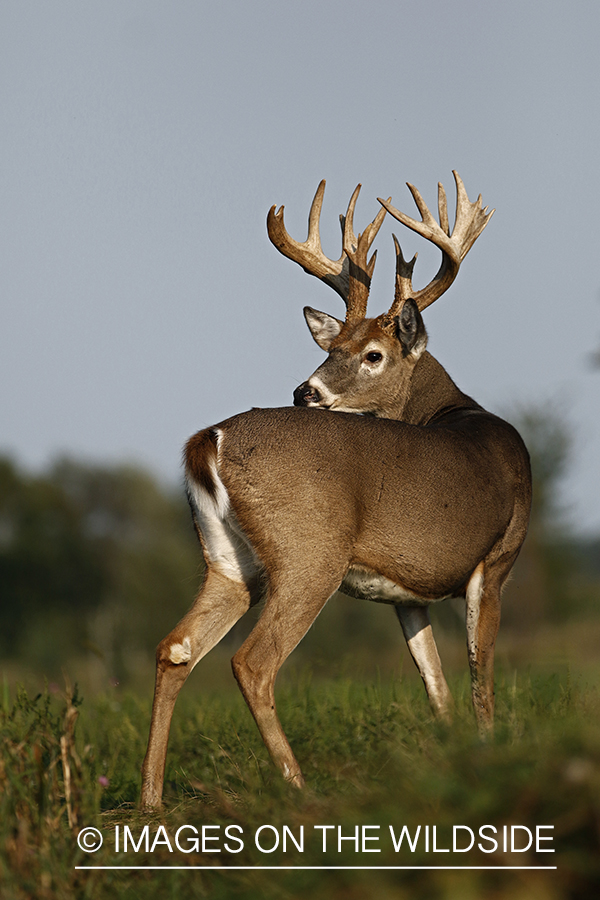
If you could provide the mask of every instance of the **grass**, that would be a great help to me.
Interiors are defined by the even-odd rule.
[[[457,712],[451,729],[432,721],[421,686],[409,680],[364,684],[348,678],[314,683],[306,676],[284,682],[278,693],[279,714],[308,781],[302,793],[287,786],[271,765],[251,717],[238,694],[219,692],[204,697],[185,690],[176,710],[167,765],[164,810],[152,816],[135,809],[149,720],[149,699],[118,691],[83,702],[69,688],[64,695],[4,696],[0,766],[0,896],[5,900],[72,898],[294,898],[308,893],[314,898],[461,898],[555,899],[596,897],[600,883],[600,698],[596,690],[569,678],[531,673],[525,678],[497,679],[497,734],[485,745],[477,740],[465,678],[452,683]],[[503,826],[550,826],[556,853],[502,852]],[[469,826],[476,835],[483,824],[496,826],[500,842],[499,852],[432,852],[434,825],[438,850],[451,847],[453,825]],[[78,865],[218,866],[219,871],[77,870]],[[223,866],[378,866],[378,870],[224,871]],[[105,841],[98,853],[83,853],[75,840],[84,825],[99,829]],[[501,866],[505,871],[385,870],[383,866]],[[397,836],[405,824],[412,840],[422,826],[414,853],[405,842],[395,853],[389,829]],[[206,836],[204,851],[186,853],[175,846],[175,835],[181,827],[180,845],[193,850],[190,838]],[[140,851],[114,852],[117,827],[121,850],[126,827]],[[272,853],[258,850],[253,839],[260,826],[263,851],[272,848],[277,833],[280,844]],[[515,871],[508,866],[558,866],[555,871]],[[359,846],[346,839],[338,852],[338,835],[353,838],[358,825]],[[304,851],[297,850],[289,834],[299,840],[304,829]],[[322,846],[324,824],[329,826],[326,852]],[[376,838],[361,849],[362,825],[366,838]],[[287,848],[281,850],[286,825]],[[424,847],[428,825],[429,851]]]

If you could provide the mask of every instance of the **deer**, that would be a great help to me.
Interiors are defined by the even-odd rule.
[[[278,250],[337,291],[347,307],[344,321],[306,306],[303,313],[313,338],[329,356],[294,392],[293,407],[246,411],[191,436],[184,450],[186,490],[205,561],[204,581],[190,609],[157,648],[155,690],[148,747],[142,770],[141,807],[160,808],[170,726],[177,695],[195,666],[255,603],[266,601],[255,627],[231,660],[234,675],[273,762],[290,784],[302,788],[304,777],[277,714],[274,689],[277,672],[335,592],[393,606],[435,715],[450,722],[453,704],[430,623],[428,607],[449,598],[464,598],[473,709],[482,738],[492,732],[494,709],[494,649],[500,621],[501,592],[526,536],[531,499],[531,473],[528,453],[516,429],[463,393],[429,352],[422,311],[446,292],[456,277],[463,259],[492,216],[478,199],[472,204],[456,171],[456,222],[450,232],[445,190],[438,185],[438,223],[415,187],[408,184],[422,220],[413,219],[379,197],[381,209],[361,234],[355,236],[353,218],[360,185],[354,190],[345,216],[341,215],[342,253],[338,260],[328,259],[322,251],[319,229],[325,182],[320,183],[311,206],[307,241],[297,242],[286,233],[282,208],[269,210],[266,230]],[[367,302],[376,256],[368,253],[387,213],[442,251],[441,267],[426,288],[413,290],[412,275],[416,257],[406,261],[395,235],[396,267],[394,299],[387,313],[367,319]]]

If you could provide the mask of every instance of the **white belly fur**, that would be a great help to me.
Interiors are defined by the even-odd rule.
[[[338,590],[342,593],[360,599],[389,604],[411,606],[428,605],[433,602],[438,602],[447,599],[448,595],[433,599],[420,597],[409,590],[395,583],[374,571],[361,567],[350,567]]]

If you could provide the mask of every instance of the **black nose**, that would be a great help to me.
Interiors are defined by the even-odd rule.
[[[318,403],[321,399],[319,392],[310,386],[308,382],[305,382],[296,388],[293,395],[294,399],[294,406],[306,406],[311,402]]]

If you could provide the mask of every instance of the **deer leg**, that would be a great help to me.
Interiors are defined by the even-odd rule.
[[[408,648],[422,678],[432,709],[436,715],[450,722],[453,700],[443,673],[440,659],[430,623],[428,610],[427,606],[417,606],[411,607],[396,605],[395,609],[407,642]]]
[[[249,636],[232,660],[233,672],[272,759],[288,781],[300,788],[305,784],[302,773],[277,715],[274,693],[275,680],[280,667],[305,634],[341,581],[341,573],[339,578],[325,577],[319,579],[318,572],[309,585],[293,577],[280,582],[271,592],[259,621]],[[319,584],[319,594],[313,594],[311,601],[307,601],[307,595],[315,584]]]
[[[474,572],[468,583],[466,593],[466,610],[467,642],[472,691],[472,700],[480,736],[484,738],[493,732],[494,703],[494,656],[495,644],[500,622],[500,591],[503,579],[498,577],[498,571],[486,570],[482,561]]]
[[[156,655],[157,661],[155,690],[148,747],[142,769],[141,806],[147,808],[160,807],[161,802],[169,732],[174,706],[180,690],[192,670],[202,657],[211,650],[251,606],[251,595],[246,585],[232,580],[209,568],[204,583],[191,608],[174,629],[158,646]]]

